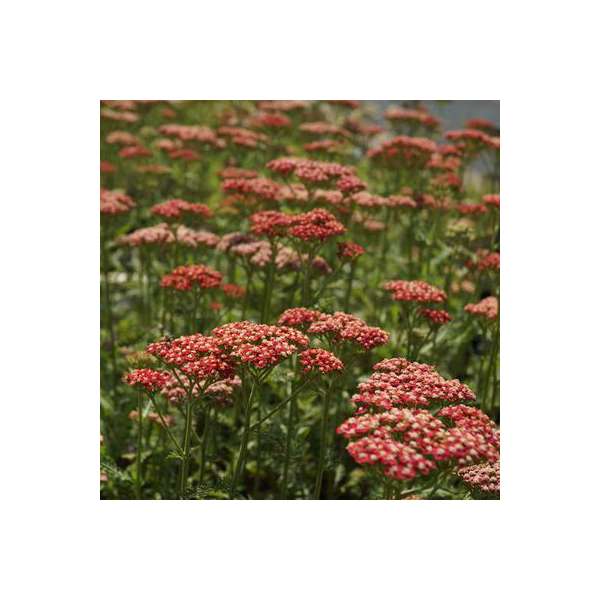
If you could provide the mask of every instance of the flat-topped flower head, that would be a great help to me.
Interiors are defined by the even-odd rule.
[[[131,197],[126,194],[116,190],[101,189],[100,194],[100,211],[102,215],[113,216],[124,214],[130,211],[135,206],[135,202]]]
[[[498,317],[499,307],[499,303],[497,298],[493,296],[490,296],[477,303],[466,304],[464,311],[473,315],[482,317],[488,320],[496,320]]]
[[[121,244],[135,247],[142,246],[157,246],[167,244],[175,243],[175,236],[168,224],[162,223],[157,225],[136,230],[129,234],[121,236],[117,241]]]
[[[283,236],[287,235],[288,229],[294,222],[294,216],[277,211],[268,210],[254,213],[250,217],[251,230],[253,234],[260,236],[266,236],[271,238]]]
[[[289,235],[306,242],[323,241],[336,236],[341,235],[346,232],[345,226],[337,220],[333,214],[326,210],[321,208],[317,208],[305,213],[295,215],[292,226],[288,229]]]
[[[387,282],[383,286],[385,290],[392,292],[392,298],[397,301],[409,302],[428,303],[432,302],[437,303],[444,302],[447,298],[446,294],[438,288],[423,281],[417,280],[396,280]]]
[[[365,381],[359,384],[357,393],[352,398],[352,402],[362,407],[375,409],[388,410],[396,406],[426,407],[433,403],[447,403],[470,402],[475,401],[475,395],[469,387],[456,380],[447,380],[438,373],[433,366],[409,361],[403,358],[395,358],[382,361],[373,367],[374,373]]]
[[[307,333],[324,337],[334,344],[350,343],[358,346],[364,350],[370,350],[378,346],[386,344],[389,340],[389,334],[382,329],[375,327],[370,327],[366,323],[356,316],[341,312],[337,312],[333,314],[322,313],[309,325]]]
[[[343,370],[344,367],[343,362],[332,353],[322,349],[313,349],[308,349],[300,353],[300,362],[303,368],[303,373],[308,373],[316,370],[322,374],[327,374]]]
[[[397,122],[420,125],[433,130],[437,129],[441,123],[439,119],[430,114],[426,109],[410,109],[394,106],[387,109],[384,114],[385,118],[392,122]]]
[[[442,421],[424,409],[393,408],[385,412],[373,414],[365,414],[349,418],[337,428],[337,433],[351,440],[346,449],[356,462],[376,466],[382,470],[384,476],[399,480],[409,480],[422,475],[426,475],[439,466],[449,462],[459,465],[467,465],[486,460],[496,460],[497,448],[480,434],[457,427],[449,427]]]
[[[422,308],[419,312],[421,316],[432,324],[437,326],[445,324],[451,321],[452,319],[451,315],[447,311],[443,310],[430,309],[426,308]]]
[[[373,147],[367,152],[367,156],[372,159],[383,164],[392,164],[399,163],[404,166],[414,169],[419,168],[424,168],[437,149],[436,143],[432,140],[426,138],[401,135],[383,142],[378,146]]]
[[[500,461],[492,463],[484,463],[463,467],[457,470],[457,474],[466,485],[473,490],[479,492],[496,495],[500,493]]]
[[[500,196],[497,194],[487,194],[482,197],[484,203],[489,206],[499,208],[500,206]]]
[[[354,242],[342,242],[338,244],[337,256],[340,260],[352,262],[365,253],[366,251],[364,247]]]
[[[258,324],[248,321],[231,323],[215,328],[211,334],[217,344],[235,360],[240,363],[262,369],[274,366],[307,346],[309,342],[308,338],[296,329],[284,326]]]
[[[145,369],[138,369],[126,374],[125,381],[128,385],[143,388],[149,392],[154,392],[159,390],[170,380],[170,374],[164,371],[154,370],[156,369],[143,368]]]
[[[164,276],[161,281],[161,287],[168,288],[172,288],[181,291],[185,291],[190,290],[195,287],[202,289],[207,289],[221,286],[222,277],[221,273],[211,268],[204,265],[183,265],[175,268],[171,273]]]
[[[300,307],[296,308],[290,308],[285,310],[278,319],[278,324],[293,327],[297,327],[308,326],[312,323],[317,320],[324,314],[319,311]]]
[[[253,178],[241,177],[243,178],[225,179],[222,184],[222,188],[224,192],[241,196],[251,200],[259,200],[272,202],[276,202],[280,200],[283,192],[283,189],[281,185],[269,179],[263,178]]]
[[[151,208],[151,213],[155,215],[160,216],[166,219],[174,220],[178,220],[186,216],[199,217],[205,219],[212,217],[212,210],[205,204],[189,202],[181,199],[170,199],[156,205]]]

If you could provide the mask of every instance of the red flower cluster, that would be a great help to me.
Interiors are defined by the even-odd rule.
[[[306,336],[293,328],[272,325],[258,324],[247,321],[226,324],[214,329],[211,334],[216,343],[234,359],[244,364],[250,365],[260,369],[274,366],[300,349],[308,346],[309,341]]]
[[[352,242],[342,242],[338,244],[337,256],[340,260],[345,261],[353,261],[365,253],[365,248],[359,244]]]
[[[495,296],[490,296],[475,304],[466,304],[464,311],[477,316],[481,316],[489,320],[496,320],[498,316],[499,306],[498,300]]]
[[[122,158],[128,159],[133,158],[147,157],[152,156],[152,152],[146,148],[140,145],[133,146],[127,146],[121,149],[118,154]]]
[[[123,131],[113,131],[106,136],[106,142],[109,144],[114,144],[126,146],[134,146],[139,145],[140,141],[135,135],[129,132]]]
[[[259,112],[251,118],[250,122],[253,127],[260,128],[275,129],[286,128],[291,125],[291,120],[285,115],[275,112]]]
[[[204,265],[183,265],[175,268],[171,273],[164,276],[161,281],[161,287],[168,288],[173,288],[180,291],[186,291],[192,289],[193,286],[204,289],[219,287],[223,278],[221,273],[211,268]]]
[[[464,153],[474,153],[481,149],[488,148],[498,150],[500,146],[499,138],[491,136],[477,129],[459,130],[449,131],[445,133],[447,139],[456,143]]]
[[[317,161],[293,157],[272,160],[266,164],[267,168],[281,175],[286,176],[293,174],[303,180],[312,183],[326,182],[347,175],[354,175],[354,169],[337,163]]]
[[[228,283],[230,284],[223,284],[222,287],[223,293],[227,296],[233,298],[241,298],[246,294],[246,290],[242,287],[235,284]]]
[[[331,237],[343,234],[346,230],[345,226],[341,223],[327,210],[321,208],[317,208],[310,211],[294,216],[293,224],[289,229],[289,234],[294,237],[306,242],[323,241]]]
[[[387,281],[383,286],[385,290],[392,292],[392,300],[400,301],[426,303],[431,302],[437,303],[446,301],[447,296],[443,291],[425,282],[417,280],[412,281],[402,280]]]
[[[483,202],[489,206],[500,208],[500,196],[497,194],[488,194],[483,196]]]
[[[274,202],[280,200],[282,195],[282,187],[277,183],[265,178],[246,178],[227,179],[222,183],[222,188],[225,192],[237,194],[246,197]]]
[[[481,271],[486,270],[493,270],[500,271],[500,253],[496,252],[482,251],[479,255],[478,259],[476,263],[476,268]]]
[[[152,369],[145,368],[132,371],[125,376],[125,381],[128,385],[142,387],[151,392],[157,391],[163,387],[168,381],[170,377],[169,373]]]
[[[336,185],[337,189],[347,194],[355,193],[364,190],[367,186],[365,182],[355,175],[344,175],[338,179]]]
[[[385,118],[391,121],[398,121],[419,124],[431,129],[436,129],[440,124],[440,120],[430,114],[424,109],[407,109],[400,107],[389,107],[384,114]]]
[[[185,214],[197,216],[208,219],[212,216],[212,211],[207,205],[198,203],[193,203],[180,199],[171,199],[158,204],[152,207],[151,212],[152,214],[160,216],[166,219],[178,220]]]
[[[442,325],[447,323],[451,321],[452,319],[451,315],[447,311],[434,309],[422,308],[420,311],[420,315],[422,316],[430,322],[435,325]]]
[[[436,151],[437,147],[435,142],[427,138],[415,137],[401,135],[393,138],[393,139],[382,142],[379,146],[369,149],[367,156],[373,159],[379,159],[384,161],[399,160],[412,168],[424,167]]]
[[[185,374],[193,383],[199,381],[215,381],[220,379],[232,377],[234,373],[234,365],[230,356],[222,349],[214,338],[198,334],[185,336],[172,340],[168,339],[149,344],[146,351],[156,357],[167,366],[177,369]]]
[[[316,370],[323,374],[327,374],[335,371],[339,371],[343,370],[344,366],[341,360],[336,357],[333,353],[322,349],[316,349],[312,348],[304,351],[299,354],[300,362],[303,368],[303,372],[307,373],[311,371]]]
[[[358,393],[352,397],[352,401],[362,407],[374,407],[379,409],[388,410],[396,406],[428,406],[433,402],[438,403],[443,402],[448,403],[469,402],[475,400],[475,396],[469,387],[456,380],[446,380],[430,365],[412,362],[402,358],[384,360],[376,364],[373,368],[375,372],[364,382],[358,385]]]
[[[463,215],[469,215],[486,214],[488,211],[487,207],[483,204],[459,203],[455,207],[458,212]]]
[[[280,316],[280,321],[299,324],[310,323],[307,333],[326,337],[332,344],[340,344],[348,342],[358,345],[365,350],[369,350],[373,348],[387,343],[389,339],[388,333],[377,327],[369,327],[366,323],[356,316],[340,312],[332,314],[321,313],[313,314],[317,311],[308,311],[308,309],[289,309]]]
[[[287,235],[288,229],[294,222],[295,216],[276,211],[268,210],[254,213],[250,217],[251,231],[256,235],[265,235],[272,238]]]
[[[104,215],[117,215],[129,212],[135,205],[135,201],[130,196],[118,191],[113,191],[105,189],[101,189],[100,194],[100,212]]]
[[[297,327],[309,324],[320,319],[323,314],[319,311],[300,307],[298,308],[294,308],[286,309],[278,319],[278,324],[293,327]]]
[[[492,463],[485,463],[463,467],[456,472],[466,485],[473,489],[487,493],[496,494],[500,493],[500,461]]]
[[[466,465],[484,460],[496,460],[498,453],[497,448],[486,440],[484,436],[458,427],[447,428],[443,421],[424,410],[401,408],[394,408],[386,412],[375,414],[366,414],[350,418],[337,428],[337,432],[348,439],[360,438],[348,444],[347,449],[351,456],[360,464],[380,465],[386,477],[401,480],[409,480],[422,475],[426,475],[437,468],[438,464],[453,461],[460,465]]]
[[[471,433],[483,436],[485,440],[498,449],[500,445],[500,433],[495,424],[484,412],[477,408],[472,406],[460,405],[443,407],[436,415],[447,419],[460,428]]]

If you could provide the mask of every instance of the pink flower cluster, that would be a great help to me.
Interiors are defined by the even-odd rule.
[[[180,199],[171,199],[151,207],[151,213],[167,219],[178,220],[184,215],[191,215],[201,217],[207,219],[212,216],[212,211],[207,205],[198,203],[193,203]]]
[[[495,320],[498,318],[499,304],[498,300],[495,296],[490,296],[475,304],[467,304],[464,309],[467,312],[473,315],[483,317],[489,320]]]
[[[175,268],[170,274],[164,275],[161,281],[161,287],[168,288],[172,288],[181,291],[186,291],[191,289],[195,286],[202,289],[207,289],[221,286],[222,277],[221,273],[211,268],[204,265],[183,265]]]
[[[393,408],[383,413],[367,414],[351,417],[338,427],[337,432],[351,441],[346,448],[349,453],[359,464],[377,465],[382,469],[384,476],[399,480],[409,480],[422,475],[426,475],[438,467],[438,463],[445,463],[452,461],[459,465],[467,465],[485,460],[497,460],[498,450],[495,445],[487,441],[483,435],[458,427],[447,427],[445,423],[424,409]]]
[[[357,393],[352,398],[352,402],[364,408],[371,407],[384,410],[388,410],[396,406],[428,407],[432,402],[439,403],[471,402],[475,400],[475,396],[471,389],[457,380],[448,380],[444,378],[430,365],[412,362],[402,358],[384,360],[374,366],[374,372],[366,381],[359,384]]]
[[[440,120],[433,116],[424,109],[407,109],[400,107],[389,107],[384,114],[385,118],[391,121],[398,121],[419,124],[431,129],[436,129],[440,124]]]
[[[292,308],[283,312],[279,319],[279,324],[288,324],[298,328],[308,324],[307,333],[327,338],[333,344],[340,344],[348,342],[358,345],[365,351],[387,343],[389,339],[389,334],[378,327],[370,327],[358,317],[341,312],[330,314],[303,308]]]
[[[159,132],[164,135],[175,137],[183,141],[194,141],[209,145],[216,147],[223,147],[223,140],[219,139],[215,132],[211,129],[205,126],[199,126],[172,124],[166,124],[159,127]]]
[[[340,260],[345,261],[353,261],[355,260],[366,252],[365,248],[359,244],[354,242],[342,242],[338,244],[337,255]]]
[[[427,138],[415,137],[401,135],[383,142],[378,146],[371,148],[367,153],[368,157],[374,159],[381,160],[385,162],[398,160],[411,168],[420,168],[424,167],[436,151],[437,147],[435,142]]]
[[[293,157],[272,160],[266,164],[267,168],[281,175],[286,176],[293,174],[300,179],[312,183],[326,182],[343,176],[354,175],[354,168],[345,166],[338,163],[317,161]]]
[[[422,308],[419,313],[422,316],[431,323],[435,325],[442,325],[447,323],[451,321],[452,319],[451,315],[447,311],[443,310],[430,309],[426,308]]]
[[[297,330],[289,327],[253,323],[248,321],[225,324],[212,330],[212,336],[220,348],[227,352],[229,356],[243,364],[249,365],[260,369],[272,367],[308,345],[309,341],[307,337]]]
[[[200,334],[195,334],[188,336],[184,336],[173,340],[167,339],[149,344],[146,351],[156,357],[163,363],[171,368],[176,368],[187,376],[191,382],[203,381],[204,382],[233,377],[234,373],[234,364],[230,356],[222,349],[214,338]]]
[[[113,216],[123,214],[129,212],[135,205],[135,201],[129,196],[121,192],[105,189],[101,189],[100,194],[100,214]]]
[[[492,463],[485,463],[467,466],[461,468],[456,472],[467,486],[478,491],[496,495],[500,492],[500,461]]]
[[[447,298],[446,293],[432,285],[420,280],[396,280],[387,282],[383,286],[384,289],[391,292],[393,300],[400,301],[426,303],[431,302],[436,303],[445,302]]]
[[[239,177],[237,178],[224,180],[222,186],[223,191],[246,198],[264,200],[274,202],[278,201],[282,199],[283,189],[281,185],[267,178],[257,178]]]
[[[312,348],[313,349],[308,349],[300,353],[300,362],[303,368],[303,372],[306,373],[316,370],[323,374],[327,374],[335,371],[339,371],[343,370],[344,366],[341,360],[336,357],[333,353],[325,350]]]
[[[497,194],[488,194],[483,196],[483,202],[489,206],[500,208],[500,196]]]

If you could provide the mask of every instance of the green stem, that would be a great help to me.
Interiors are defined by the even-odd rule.
[[[202,441],[201,454],[201,459],[199,479],[199,483],[200,487],[203,484],[206,466],[207,450],[208,442],[212,421],[212,407],[208,406],[206,410],[205,419],[204,429]]]
[[[180,455],[183,456],[183,451],[181,447],[171,432],[165,420],[161,410],[158,403],[152,395],[149,396],[162,424],[164,429]]]
[[[106,312],[110,337],[111,355],[113,382],[113,391],[117,386],[118,380],[118,376],[116,354],[116,338],[112,308],[112,302],[108,268],[109,264],[109,260],[105,242],[103,239],[102,244],[102,266],[104,277],[104,285]]]
[[[318,464],[317,475],[313,497],[313,499],[320,499],[324,469],[326,446],[327,446],[326,441],[327,427],[329,404],[329,389],[328,389],[323,400],[323,407],[320,440],[319,460]]]
[[[230,492],[230,498],[232,498],[235,494],[238,482],[245,463],[247,452],[247,448],[251,429],[250,428],[250,421],[252,409],[252,405],[254,393],[257,386],[255,379],[252,384],[251,391],[246,403],[244,426],[236,465],[234,470],[234,474],[232,480]]]
[[[141,470],[142,456],[143,433],[142,410],[143,410],[142,395],[141,391],[138,391],[138,431],[137,442],[136,465],[136,477],[135,481],[136,489],[136,496],[138,500],[142,498],[141,494],[142,480]]]
[[[183,451],[180,474],[179,487],[179,496],[183,499],[185,492],[187,482],[189,461],[190,454],[191,440],[192,420],[193,412],[191,388],[189,393],[188,393],[185,416],[185,425],[183,445]]]

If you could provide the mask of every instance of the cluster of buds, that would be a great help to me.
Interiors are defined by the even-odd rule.
[[[419,125],[434,130],[438,128],[440,124],[440,120],[433,116],[426,109],[408,109],[394,106],[387,109],[384,114],[385,118],[393,122],[398,122]]]
[[[152,207],[151,212],[153,214],[169,220],[179,220],[185,216],[199,217],[205,219],[212,217],[212,211],[207,205],[199,203],[193,203],[180,199],[171,199],[158,204]]]
[[[499,303],[497,298],[493,296],[490,296],[475,304],[467,304],[464,309],[466,312],[476,316],[480,316],[490,320],[496,320],[498,317],[499,307]]]
[[[163,135],[177,138],[183,141],[193,141],[219,148],[222,148],[225,144],[223,140],[219,138],[213,130],[205,126],[199,126],[172,124],[166,124],[159,127],[159,132]]]
[[[202,289],[207,289],[221,286],[222,277],[221,273],[211,268],[204,265],[183,265],[175,268],[170,274],[164,275],[161,281],[161,287],[168,288],[172,288],[181,291],[186,291],[196,287]]]
[[[144,388],[147,392],[154,392],[159,390],[165,386],[171,377],[168,372],[147,368],[137,369],[125,375],[125,382],[131,386]]]
[[[498,137],[493,137],[482,131],[475,129],[467,129],[463,130],[448,131],[445,135],[447,139],[453,142],[460,149],[463,154],[470,155],[476,154],[480,151],[486,149],[499,150],[500,146],[500,141]]]
[[[451,315],[447,311],[443,310],[439,310],[426,308],[422,308],[419,312],[419,314],[433,325],[442,325],[447,323],[451,321],[452,319]]]
[[[370,350],[378,346],[386,344],[389,340],[389,334],[380,328],[368,326],[365,322],[356,316],[340,312],[329,314],[304,308],[293,308],[285,310],[280,317],[278,323],[292,326],[304,330],[309,334],[322,337],[333,345],[341,345],[348,342],[365,350]]]
[[[393,163],[397,161],[411,168],[423,168],[429,161],[438,148],[434,141],[426,138],[401,135],[383,142],[379,145],[370,149],[366,154],[369,158],[386,163]]]
[[[396,406],[409,407],[427,407],[434,403],[448,403],[471,402],[475,401],[475,395],[469,387],[457,380],[448,380],[443,377],[430,365],[409,361],[403,358],[395,358],[381,361],[373,367],[374,373],[365,381],[359,384],[358,391],[352,398],[352,402],[363,408],[373,408],[388,410]]]
[[[338,243],[337,254],[338,258],[342,261],[348,262],[352,262],[365,253],[365,248],[359,244],[352,242],[342,242]]]
[[[496,495],[500,493],[500,461],[492,463],[485,463],[467,466],[458,469],[457,474],[468,487],[476,491]]]
[[[218,327],[212,331],[212,337],[223,351],[227,352],[230,357],[239,363],[260,369],[273,367],[302,349],[307,347],[309,342],[308,337],[295,329],[284,326],[258,324],[247,321],[231,323]]]
[[[332,353],[327,350],[311,348],[300,353],[299,358],[305,374],[315,370],[323,374],[339,371],[343,370],[344,366],[341,360]]]
[[[438,303],[445,302],[447,298],[446,293],[438,288],[423,281],[417,280],[410,281],[408,280],[396,280],[387,282],[383,286],[384,289],[392,293],[393,300],[407,302],[430,303]]]
[[[124,193],[114,190],[101,189],[100,194],[100,211],[102,215],[108,215],[113,216],[123,214],[129,212],[135,205],[135,201],[129,196]]]
[[[293,157],[272,160],[266,164],[267,168],[285,177],[294,175],[303,181],[312,184],[330,182],[344,176],[350,176],[355,174],[352,167],[344,166],[338,163],[318,161]]]

